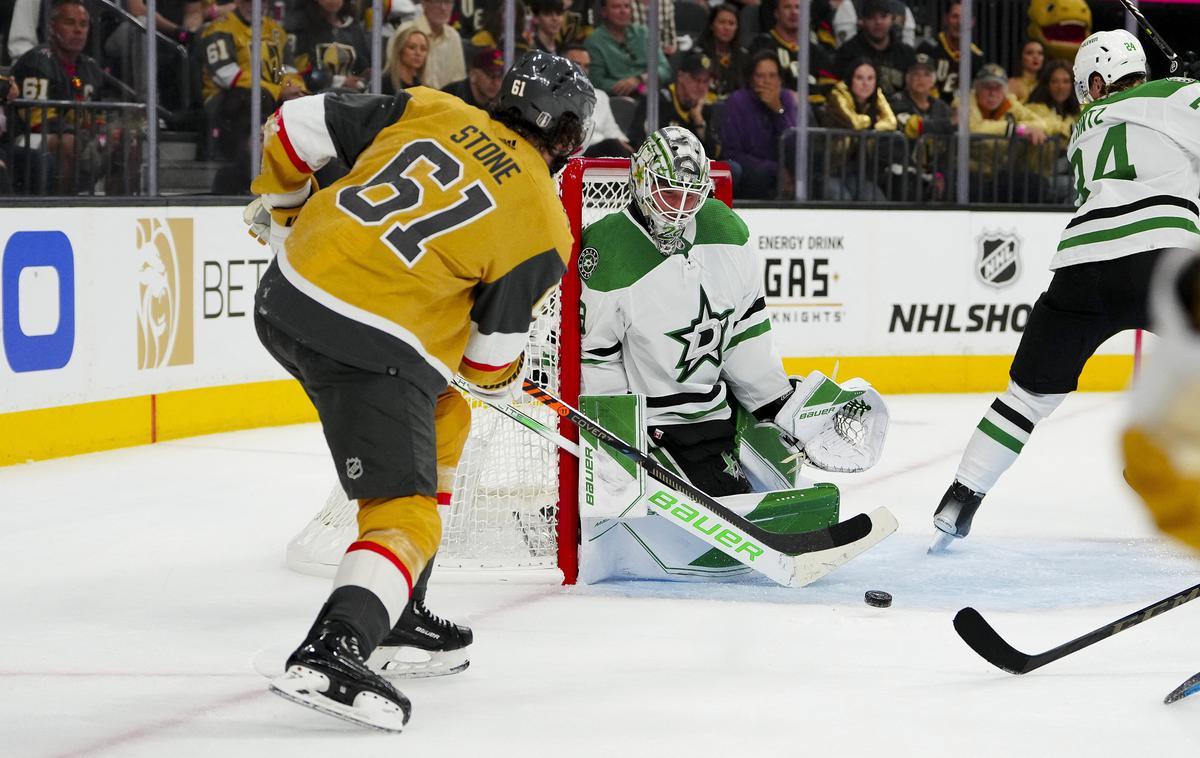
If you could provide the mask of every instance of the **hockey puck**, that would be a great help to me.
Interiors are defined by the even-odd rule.
[[[870,590],[865,593],[864,599],[867,604],[874,607],[885,608],[889,607],[892,603],[892,597],[888,592],[877,590]]]

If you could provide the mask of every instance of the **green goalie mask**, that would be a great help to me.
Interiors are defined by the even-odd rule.
[[[683,246],[682,236],[689,222],[699,211],[712,189],[707,156],[701,143],[691,132],[679,126],[669,126],[653,132],[631,158],[630,187],[633,200],[644,217],[660,251],[665,255],[670,255]]]

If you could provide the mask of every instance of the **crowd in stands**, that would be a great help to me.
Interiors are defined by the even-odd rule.
[[[503,50],[510,41],[517,55],[534,48],[566,56],[582,68],[599,90],[595,131],[585,153],[591,156],[628,156],[644,135],[651,102],[656,102],[659,126],[676,124],[694,132],[713,157],[730,163],[738,199],[786,198],[792,184],[795,130],[805,107],[813,171],[809,197],[834,201],[952,200],[952,161],[958,118],[961,7],[957,0],[812,0],[809,39],[800,40],[801,0],[664,0],[659,3],[658,44],[648,57],[647,3],[642,0],[516,0],[518,22],[509,41],[501,0],[384,0],[382,92],[393,93],[416,86],[441,89],[483,108],[496,96],[506,67]],[[67,194],[118,191],[111,178],[137,171],[138,133],[129,118],[144,111],[37,106],[36,101],[139,103],[147,89],[144,31],[130,21],[146,14],[145,0],[11,0],[9,19],[0,14],[0,103],[0,193]],[[252,0],[158,0],[157,7],[159,118],[168,131],[198,134],[199,158],[219,165],[210,190],[216,194],[243,194],[250,183],[251,79],[261,81],[261,119],[287,99],[326,91],[367,92],[371,86],[371,0],[263,0],[261,66],[250,62]],[[1042,42],[1029,40],[1011,77],[976,44],[971,45],[970,133],[973,200],[1071,201],[1063,150],[1079,112],[1069,62],[1051,58]],[[798,104],[794,89],[802,72],[808,78],[808,102]],[[799,45],[807,44],[809,67],[800,72]]]

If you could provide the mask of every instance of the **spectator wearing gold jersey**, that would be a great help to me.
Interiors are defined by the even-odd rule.
[[[824,125],[829,128],[879,132],[896,132],[897,120],[878,82],[876,65],[871,61],[863,58],[849,64],[844,78],[833,87],[828,96],[823,118]],[[825,178],[823,196],[826,200],[855,200],[876,201],[887,200],[886,196],[873,177],[876,161],[872,160],[874,152],[880,149],[875,140],[867,139],[833,138],[829,146],[831,152],[830,175]],[[857,161],[867,161],[868,169],[860,180]]]
[[[971,141],[970,160],[972,175],[970,192],[973,201],[994,202],[1037,202],[1043,199],[1044,184],[1035,173],[1027,171],[1019,156],[1010,154],[1010,149],[1023,150],[1021,145],[1002,138],[1021,138],[1032,147],[1040,146],[1048,139],[1046,126],[1042,119],[1007,90],[1008,78],[1001,65],[989,63],[980,68],[969,103],[969,128],[972,135],[990,136],[997,139]],[[957,101],[951,108],[957,110]]]
[[[1065,203],[1070,199],[1074,181],[1066,156],[1066,147],[1080,114],[1081,108],[1075,93],[1072,65],[1064,60],[1053,59],[1047,62],[1026,103],[1027,110],[1040,119],[1051,141],[1031,152],[1031,169],[1048,178],[1051,202]]]
[[[305,94],[304,82],[293,66],[284,29],[264,12],[270,7],[264,4],[261,31],[260,61],[251,62],[252,21],[253,4],[251,0],[236,0],[234,10],[206,27],[201,40],[204,54],[203,91],[207,131],[214,136],[215,157],[225,162],[214,177],[213,194],[245,194],[249,189],[251,176],[249,115],[251,111],[251,85],[256,76],[260,83],[260,114],[264,121],[282,102]]]

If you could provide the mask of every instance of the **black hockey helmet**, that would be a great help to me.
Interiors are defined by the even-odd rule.
[[[565,58],[541,51],[533,50],[528,52],[509,69],[505,76],[493,110],[493,117],[536,141],[563,161],[586,142],[591,133],[592,117],[596,99],[593,87],[581,70]]]

